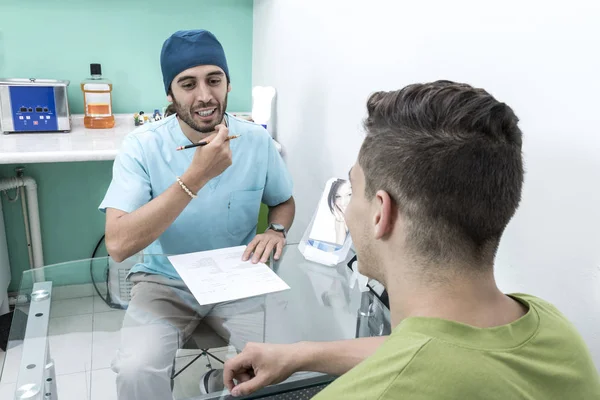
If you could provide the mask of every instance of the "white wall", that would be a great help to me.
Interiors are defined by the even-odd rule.
[[[276,133],[286,152],[285,157],[294,179],[298,211],[290,239],[298,240],[309,221],[327,178],[334,175],[345,176],[355,159],[363,136],[361,125],[368,94],[373,91],[398,89],[410,83],[444,79],[462,81],[485,88],[499,99],[512,106],[521,120],[527,173],[522,204],[504,237],[497,262],[497,277],[502,290],[532,293],[552,301],[576,324],[592,351],[596,364],[600,367],[600,25],[600,1],[565,1],[559,6],[543,2],[506,0],[500,3],[465,1],[368,1],[349,6],[349,1],[285,0],[254,0],[253,85],[274,85],[278,89]]]

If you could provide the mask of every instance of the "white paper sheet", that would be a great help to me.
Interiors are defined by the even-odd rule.
[[[240,299],[290,289],[288,285],[273,271],[264,263],[253,264],[249,261],[243,263],[241,259],[246,246],[228,248],[173,256],[167,257],[201,306]]]

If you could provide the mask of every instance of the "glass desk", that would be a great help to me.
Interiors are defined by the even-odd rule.
[[[110,366],[119,346],[121,329],[130,285],[123,280],[128,268],[141,260],[139,255],[119,264],[106,257],[62,263],[24,272],[19,291],[19,301],[14,313],[8,346],[0,381],[4,393],[11,393],[13,399],[116,399],[115,373]],[[263,329],[261,341],[272,343],[292,343],[300,341],[327,341],[390,334],[389,311],[372,291],[362,292],[349,284],[352,271],[345,262],[335,267],[327,267],[305,260],[295,244],[286,245],[281,260],[269,263],[277,273],[292,289],[253,298],[261,303]],[[224,360],[235,355],[238,350],[227,339],[227,335],[221,335],[222,343],[216,346],[186,346],[178,352],[175,360],[172,386],[174,399],[221,399],[230,398],[227,391],[205,395],[200,395],[199,378],[207,368],[220,368]],[[295,374],[283,383],[263,389],[249,398],[308,398],[334,379],[330,376],[309,372]],[[68,278],[76,272],[79,277],[84,270],[87,278],[75,284]],[[289,397],[290,393],[308,393],[303,397],[299,394]],[[165,259],[166,255],[146,256]],[[112,308],[104,300],[112,299]]]

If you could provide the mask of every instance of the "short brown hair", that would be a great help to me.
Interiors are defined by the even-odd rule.
[[[174,104],[172,103],[170,103],[166,108],[165,110],[164,117],[167,117],[173,114],[176,114],[176,110]],[[173,98],[174,100],[174,98],[171,86],[170,88],[169,86],[168,92],[167,94]]]
[[[521,148],[522,134],[518,126],[518,119],[510,107],[498,101],[484,90],[448,81],[438,81],[432,83],[414,84],[393,92],[378,92],[371,95],[367,103],[368,116],[363,123],[367,134],[360,151],[359,162],[364,171],[366,182],[365,196],[372,198],[378,190],[384,190],[390,195],[407,221],[407,237],[410,245],[418,255],[435,262],[462,259],[479,261],[493,259],[503,232],[519,205],[524,174]]]
[[[167,117],[171,115],[176,113],[175,106],[171,103],[166,107],[164,117]]]

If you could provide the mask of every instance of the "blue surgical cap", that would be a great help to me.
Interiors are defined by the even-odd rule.
[[[201,65],[214,65],[220,67],[224,72],[228,80],[230,80],[226,57],[222,46],[215,36],[210,32],[205,30],[187,30],[185,31],[177,31],[164,42],[161,53],[161,67],[166,94],[167,93],[174,78],[183,71],[190,68]]]

